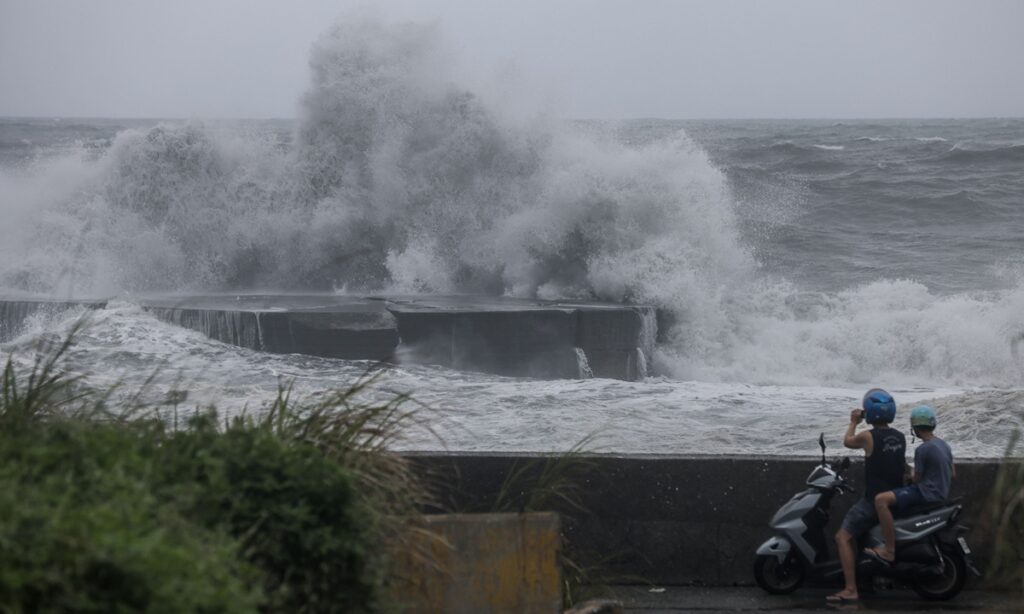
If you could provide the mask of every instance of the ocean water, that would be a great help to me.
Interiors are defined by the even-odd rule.
[[[261,354],[219,343],[157,321],[137,308],[132,297],[156,292],[287,291],[469,293],[652,303],[672,316],[646,381],[535,381],[404,365],[388,369],[374,395],[409,390],[425,409],[401,446],[418,449],[555,451],[593,435],[592,448],[601,452],[814,454],[819,430],[834,449],[863,390],[880,385],[894,393],[906,419],[909,405],[927,400],[938,409],[942,434],[961,457],[1002,455],[1011,430],[1023,423],[1024,365],[1016,352],[1024,325],[1024,120],[567,121],[508,108],[449,73],[435,29],[372,23],[331,29],[312,48],[312,79],[297,120],[233,121],[0,118],[0,295],[37,294],[59,297],[116,296],[120,300],[96,314],[67,363],[97,386],[118,382],[128,391],[159,371],[147,394],[159,400],[174,388],[189,387],[189,406],[215,402],[223,412],[260,411],[284,381],[305,397],[348,384],[368,367],[358,362]],[[79,313],[41,314],[0,351],[25,369],[37,342],[69,328]]]

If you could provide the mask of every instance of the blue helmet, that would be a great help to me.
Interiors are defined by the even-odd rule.
[[[887,392],[881,389],[876,388],[870,390],[863,396],[862,407],[864,411],[864,417],[867,422],[872,424],[878,422],[890,423],[894,421],[896,413],[896,405],[892,396]]]
[[[923,405],[913,408],[911,415],[911,424],[912,428],[917,428],[934,429],[937,424],[937,419],[934,411],[930,406]]]

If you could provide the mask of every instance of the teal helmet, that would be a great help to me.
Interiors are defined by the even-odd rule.
[[[937,424],[936,416],[934,411],[930,406],[922,405],[912,409],[910,421],[912,428],[923,428],[934,429]]]

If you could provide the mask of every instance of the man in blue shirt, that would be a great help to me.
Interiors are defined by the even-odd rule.
[[[914,407],[911,416],[911,426],[914,434],[924,442],[915,450],[913,481],[912,485],[880,493],[873,499],[885,543],[883,547],[865,549],[865,553],[888,565],[895,561],[895,530],[892,508],[902,511],[919,504],[927,502],[942,501],[948,498],[951,480],[955,475],[952,452],[949,445],[933,433],[937,420],[933,409],[927,406]]]

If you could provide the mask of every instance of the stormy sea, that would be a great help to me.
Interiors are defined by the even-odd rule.
[[[960,457],[999,457],[1024,413],[1024,359],[1018,355],[1024,324],[1024,120],[564,120],[551,113],[508,108],[500,93],[458,81],[432,29],[367,25],[333,28],[312,47],[309,90],[297,93],[299,117],[285,120],[0,118],[0,296],[117,297],[79,334],[66,365],[97,387],[145,388],[154,400],[186,387],[189,407],[215,404],[224,413],[260,411],[287,381],[303,397],[350,385],[369,365],[356,361],[263,353],[224,344],[157,320],[133,300],[148,293],[285,292],[472,294],[599,300],[654,305],[666,316],[648,377],[636,383],[605,379],[532,380],[405,364],[389,366],[371,395],[408,391],[422,404],[423,427],[409,431],[400,446],[410,449],[564,451],[589,436],[589,449],[606,453],[814,454],[819,430],[834,447],[865,389],[878,386],[893,392],[905,418],[911,404],[926,401],[939,413],[939,430]],[[0,344],[0,359],[27,370],[38,342],[70,330],[82,310],[40,312]]]

